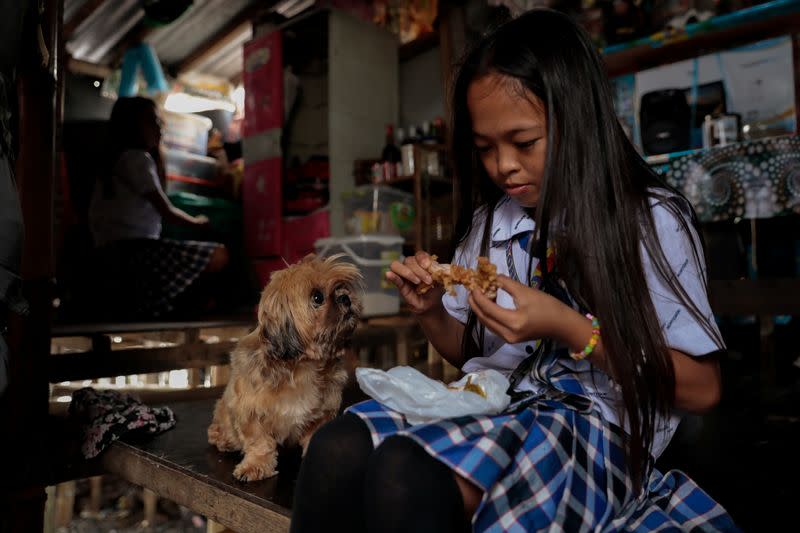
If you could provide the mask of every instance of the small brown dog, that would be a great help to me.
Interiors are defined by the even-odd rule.
[[[342,361],[343,349],[355,331],[362,308],[356,287],[363,281],[359,270],[350,263],[338,261],[336,256],[324,259],[309,255],[300,262],[273,274],[260,299],[257,328],[241,340],[231,355],[231,377],[222,398],[217,402],[212,423],[208,429],[208,442],[222,451],[243,451],[244,457],[234,470],[233,475],[241,481],[260,480],[277,474],[277,446],[299,444],[306,450],[310,437],[319,426],[337,415],[347,374]]]

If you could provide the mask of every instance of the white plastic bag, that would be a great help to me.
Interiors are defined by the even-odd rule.
[[[507,378],[496,370],[489,369],[467,374],[460,380],[451,384],[452,389],[440,381],[431,379],[415,369],[407,366],[399,366],[386,371],[370,368],[356,368],[356,377],[358,384],[367,395],[394,410],[405,415],[408,423],[413,425],[428,422],[436,419],[479,414],[496,414],[504,410],[510,402],[510,397],[506,394],[509,384]],[[453,390],[463,388],[469,378],[471,384],[477,385],[486,393],[486,397],[468,390]]]

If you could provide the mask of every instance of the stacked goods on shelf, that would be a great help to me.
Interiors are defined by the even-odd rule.
[[[168,238],[223,242],[235,254],[241,243],[241,207],[235,202],[224,197],[226,192],[219,178],[219,166],[217,160],[206,155],[212,120],[192,113],[183,113],[161,110],[160,115],[164,124],[162,133],[163,155],[167,181],[165,189],[172,203],[192,215],[206,215],[210,221],[210,228],[205,229],[164,224],[163,235]]]

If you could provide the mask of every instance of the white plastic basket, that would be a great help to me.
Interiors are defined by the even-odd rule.
[[[363,312],[362,316],[366,317],[396,314],[399,310],[400,299],[396,286],[385,278],[385,274],[389,270],[392,260],[402,260],[402,250],[403,238],[395,235],[371,234],[367,235],[325,238],[316,241],[315,248],[318,255],[325,257],[337,254],[344,254],[344,258],[358,266],[364,278]]]

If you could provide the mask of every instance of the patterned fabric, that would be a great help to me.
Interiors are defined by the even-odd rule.
[[[84,433],[81,449],[83,456],[88,459],[95,457],[115,441],[125,436],[154,435],[172,428],[176,423],[175,414],[168,407],[150,408],[131,396],[115,391],[98,391],[92,388],[82,388],[74,393],[69,408],[69,414],[80,422]]]
[[[113,294],[115,302],[127,308],[118,310],[124,314],[131,313],[138,317],[155,318],[162,316],[174,310],[175,299],[194,283],[207,266],[214,251],[219,244],[211,242],[169,240],[171,239],[134,239],[114,242],[100,248],[98,252],[108,287],[101,291],[101,295]]]
[[[786,136],[774,138],[749,141],[700,151],[677,158],[656,168],[670,184],[681,190],[694,207],[700,220],[706,222],[734,219],[738,217],[755,218],[766,218],[800,212],[800,137]]]
[[[739,531],[726,511],[684,474],[676,470],[663,474],[654,469],[650,472],[645,488],[637,498],[625,466],[625,433],[618,427],[608,423],[597,409],[586,404],[579,410],[563,401],[541,397],[532,405],[514,414],[469,416],[410,426],[403,416],[370,399],[347,409],[362,418],[369,427],[375,446],[391,435],[407,436],[422,446],[428,453],[483,490],[485,495],[473,518],[473,531],[529,532],[534,531]]]

